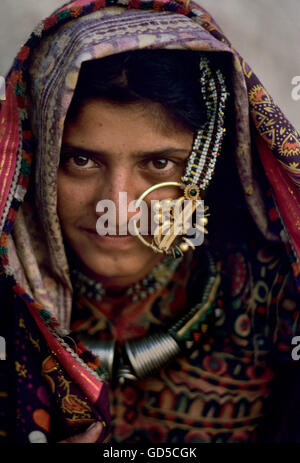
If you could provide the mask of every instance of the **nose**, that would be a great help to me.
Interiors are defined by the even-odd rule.
[[[135,200],[138,198],[142,191],[138,184],[138,178],[134,176],[130,168],[115,167],[115,168],[107,172],[105,180],[101,186],[101,192],[99,200],[111,200],[114,204],[116,215],[116,223],[119,228],[123,226],[127,225],[129,219],[136,214],[136,211],[129,212],[128,207],[130,202]],[[103,213],[97,213],[100,215]]]

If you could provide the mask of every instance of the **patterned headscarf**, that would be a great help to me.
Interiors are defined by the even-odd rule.
[[[0,231],[1,235],[0,252],[1,271],[12,279],[14,290],[24,301],[50,347],[60,362],[92,402],[97,402],[103,383],[92,374],[100,366],[91,364],[88,370],[72,356],[57,337],[69,329],[71,315],[72,291],[68,265],[60,226],[56,211],[57,191],[57,173],[64,122],[74,91],[82,62],[126,51],[150,48],[178,49],[230,54],[232,58],[232,80],[234,107],[236,118],[236,139],[233,153],[249,211],[265,239],[283,241],[290,258],[296,284],[300,291],[300,240],[298,231],[300,226],[300,137],[276,105],[250,68],[231,45],[211,16],[199,4],[160,0],[123,0],[119,2],[106,0],[76,0],[65,5],[38,25],[18,54],[6,80],[6,100],[0,103],[0,149],[1,154],[0,169]],[[261,185],[253,171],[253,153],[257,150],[269,183],[268,188]],[[23,200],[30,180],[34,187]],[[254,135],[250,133],[250,117],[255,128]],[[32,162],[35,169],[31,173]]]

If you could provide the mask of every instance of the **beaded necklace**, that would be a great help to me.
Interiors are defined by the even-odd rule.
[[[173,257],[168,256],[154,267],[149,275],[126,289],[125,294],[131,297],[132,302],[136,302],[139,300],[145,299],[149,296],[163,287],[171,277],[183,259],[181,258],[174,260]],[[89,278],[77,269],[72,269],[71,272],[73,282],[73,286],[78,295],[85,296],[100,302],[107,293],[107,292],[101,283]]]

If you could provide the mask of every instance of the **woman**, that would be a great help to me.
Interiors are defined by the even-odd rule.
[[[292,339],[298,333],[299,243],[297,231],[299,138],[246,63],[238,56],[211,17],[198,5],[167,2],[130,2],[119,6],[78,0],[66,5],[38,26],[18,55],[7,79],[7,98],[1,107],[1,145],[3,150],[1,212],[1,262],[2,334],[7,341],[7,362],[1,362],[3,413],[0,436],[13,442],[97,442],[107,438],[112,442],[246,442],[300,438],[296,428],[275,426],[272,410],[277,388],[288,386],[279,406],[279,417],[299,375],[290,355]],[[145,237],[133,222],[134,235],[125,228],[137,213],[128,207],[131,200],[156,200],[184,198],[195,209],[195,199],[203,198],[210,211],[199,219],[196,235],[209,230],[203,245],[191,246],[191,237],[174,234],[165,241],[157,209],[148,210],[147,217],[158,222],[156,231]],[[109,229],[109,236],[100,236],[103,230],[96,225],[105,212],[102,201],[112,201],[116,208],[116,230]],[[112,427],[109,419],[107,391],[109,396]],[[128,195],[123,204],[119,193]],[[101,422],[87,431],[87,426]]]

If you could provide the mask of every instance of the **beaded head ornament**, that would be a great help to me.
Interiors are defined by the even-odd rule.
[[[149,188],[135,201],[138,208],[143,199],[153,191],[166,186],[177,186],[183,190],[183,196],[175,200],[168,199],[156,202],[154,206],[155,213],[154,220],[157,225],[154,231],[152,242],[147,241],[140,233],[134,221],[134,232],[141,242],[157,253],[164,253],[175,258],[182,256],[190,247],[194,248],[193,242],[187,236],[190,232],[185,226],[188,220],[195,216],[197,208],[202,208],[199,220],[192,225],[201,233],[207,233],[205,226],[208,220],[207,207],[204,208],[203,203],[200,199],[200,192],[206,189],[213,175],[217,158],[220,154],[224,132],[224,109],[228,94],[226,90],[225,79],[219,68],[215,72],[211,69],[208,57],[200,57],[200,88],[207,112],[207,121],[196,133],[191,153],[188,158],[186,168],[180,182],[163,182]]]

